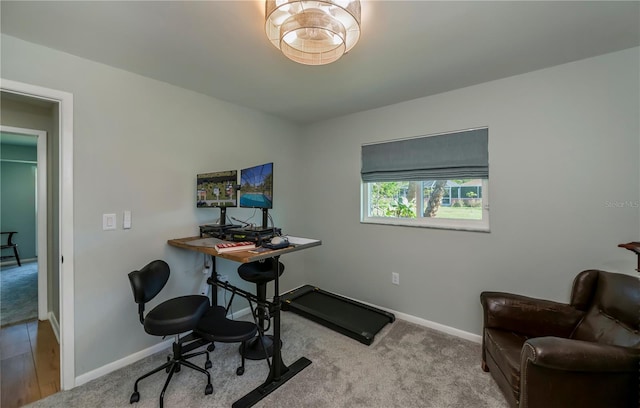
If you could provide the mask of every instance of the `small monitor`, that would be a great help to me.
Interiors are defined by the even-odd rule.
[[[250,208],[273,209],[273,163],[268,163],[263,165],[255,166],[250,168],[242,169],[240,177],[241,181],[240,186],[240,199],[239,203],[240,207]]]
[[[197,208],[216,208],[237,207],[237,170],[228,171],[205,173],[197,175]]]

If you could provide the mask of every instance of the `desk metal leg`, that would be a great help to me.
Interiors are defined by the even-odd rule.
[[[244,408],[251,407],[292,378],[298,373],[311,364],[310,360],[304,357],[299,358],[291,366],[286,366],[282,360],[281,345],[281,322],[280,318],[281,308],[279,292],[279,261],[279,255],[274,258],[275,277],[274,282],[274,311],[273,315],[274,321],[274,349],[270,371],[268,376],[265,382],[240,399],[233,403],[232,408]]]
[[[217,306],[218,302],[218,288],[215,284],[211,284],[211,305],[213,306]],[[214,281],[217,280],[216,259],[216,257],[212,256],[210,256],[212,265],[210,279]]]

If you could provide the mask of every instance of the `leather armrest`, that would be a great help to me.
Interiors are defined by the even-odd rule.
[[[530,339],[524,343],[521,357],[522,367],[528,362],[535,365],[551,369],[567,371],[622,373],[626,372],[638,374],[640,365],[640,349],[622,347],[578,340],[554,337],[541,337]]]
[[[640,349],[621,347],[585,341],[552,337],[542,337],[527,340],[522,349],[520,367],[520,387],[519,408],[575,407],[588,408],[617,407],[626,408],[638,408],[640,371],[638,369],[640,362]]]
[[[483,292],[480,297],[484,312],[484,328],[493,328],[515,332],[532,337],[548,336],[569,337],[577,324],[584,315],[583,311],[578,310],[571,305],[513,294],[500,292]]]

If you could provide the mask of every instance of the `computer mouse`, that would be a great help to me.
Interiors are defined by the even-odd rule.
[[[285,238],[278,236],[274,237],[273,237],[270,242],[271,245],[279,245],[285,242]]]

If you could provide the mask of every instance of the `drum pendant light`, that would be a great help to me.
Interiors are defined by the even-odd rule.
[[[265,28],[267,36],[273,45],[280,50],[288,58],[299,63],[309,65],[324,65],[338,60],[341,56],[350,51],[360,38],[361,9],[359,0],[323,0],[319,1],[299,0],[266,0],[265,7]]]

